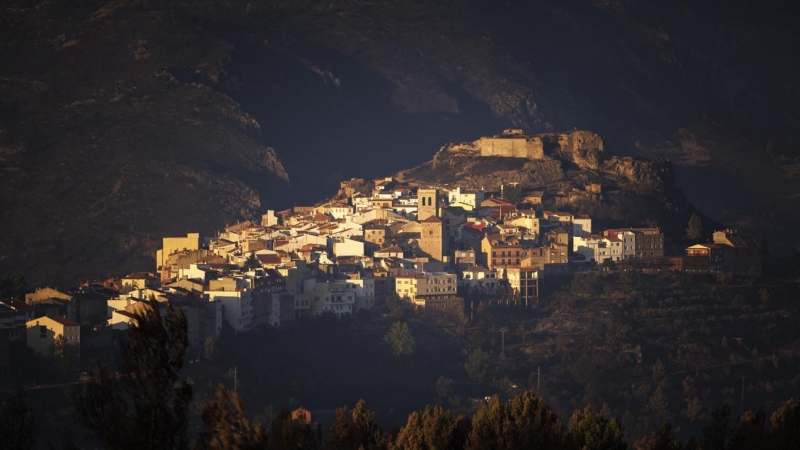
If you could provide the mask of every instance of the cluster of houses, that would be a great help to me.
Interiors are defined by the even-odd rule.
[[[362,179],[343,182],[337,200],[264,214],[259,221],[246,221],[228,226],[214,236],[204,237],[197,233],[163,238],[162,248],[157,251],[155,271],[130,274],[124,278],[84,284],[70,293],[44,287],[27,295],[25,301],[0,300],[0,327],[23,329],[29,346],[44,354],[57,336],[68,336],[71,344],[79,345],[81,325],[103,325],[124,331],[135,319],[135,313],[150,299],[179,306],[187,317],[191,356],[201,356],[207,336],[233,331],[242,332],[264,324],[279,327],[305,316],[333,315],[337,317],[352,316],[379,306],[391,298],[421,308],[427,318],[464,313],[464,297],[501,294],[523,306],[537,303],[542,280],[590,268],[605,262],[642,261],[682,270],[727,271],[739,274],[760,266],[760,247],[728,230],[714,233],[714,243],[690,246],[682,257],[664,257],[664,236],[658,228],[628,228],[593,231],[591,217],[542,210],[543,192],[532,192],[517,205],[481,191],[436,187],[409,187],[389,177],[365,184]]]

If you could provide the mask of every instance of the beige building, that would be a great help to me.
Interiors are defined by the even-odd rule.
[[[395,291],[399,298],[406,298],[416,305],[420,306],[424,306],[424,301],[417,298],[421,296],[440,295],[455,295],[457,291],[457,275],[453,274],[437,272],[439,273],[426,273],[401,276],[396,277],[395,284]]]
[[[170,255],[178,251],[185,250],[199,250],[200,244],[200,237],[199,233],[188,233],[186,237],[163,237],[162,248],[156,252],[156,270],[160,271],[161,267],[165,265],[169,256]]]
[[[417,214],[418,221],[421,222],[432,216],[438,216],[438,189],[427,189],[419,188],[417,192],[418,201]]]
[[[44,288],[38,288],[32,293],[25,294],[25,303],[29,305],[35,304],[39,302],[51,299],[58,299],[70,301],[73,301],[73,296],[53,288],[46,287]]]
[[[422,229],[420,233],[419,248],[432,259],[438,261],[446,262],[446,256],[448,252],[448,241],[449,239],[444,222],[435,216],[430,216],[420,222]]]
[[[160,284],[155,274],[147,272],[135,272],[121,279],[121,283],[123,287],[127,287],[132,289],[157,288]]]
[[[538,236],[540,233],[540,219],[535,216],[535,212],[523,211],[516,211],[514,218],[506,219],[505,223],[517,227],[522,227],[532,234]]]
[[[27,346],[41,355],[45,356],[49,354],[56,338],[64,335],[68,344],[80,346],[80,324],[65,317],[61,316],[47,317],[45,316],[26,322],[27,336]]]
[[[364,238],[365,242],[370,242],[382,246],[386,240],[388,227],[384,225],[378,224],[368,224],[364,226]]]
[[[622,241],[623,259],[631,257],[642,259],[655,258],[659,258],[664,256],[664,236],[658,228],[625,228],[623,229],[611,229],[607,230],[603,233],[605,236],[617,238]]]
[[[524,259],[529,256],[529,249],[523,246],[523,242],[515,235],[510,235],[504,236],[498,233],[496,234],[487,234],[481,242],[481,247],[482,257],[485,262],[488,269],[493,270],[499,267],[519,267]]]
[[[510,287],[521,305],[529,306],[538,305],[539,291],[539,269],[531,267],[518,267],[516,268],[510,268],[506,269],[506,276]]]

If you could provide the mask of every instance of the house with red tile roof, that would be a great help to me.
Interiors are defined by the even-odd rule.
[[[57,338],[65,337],[67,344],[80,346],[80,324],[63,316],[58,316],[48,317],[46,316],[30,320],[26,323],[27,337],[27,346],[39,354],[45,356],[49,355],[52,348]]]

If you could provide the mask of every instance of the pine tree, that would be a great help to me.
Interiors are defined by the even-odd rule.
[[[594,412],[590,404],[582,411],[576,409],[569,421],[569,437],[572,444],[573,448],[580,450],[624,450],[628,449],[628,445],[623,441],[624,437],[624,431],[623,427],[616,418],[608,419]]]
[[[414,355],[416,348],[416,343],[407,324],[402,322],[395,322],[384,337],[384,341],[390,348],[393,354],[398,357],[405,356],[410,356]]]
[[[702,403],[696,395],[688,402],[684,415],[689,421],[691,424],[702,417]]]
[[[558,449],[567,448],[568,442],[561,422],[555,414],[545,406],[543,401],[530,392],[526,392],[513,398],[508,402],[501,402],[498,397],[494,397],[476,413],[473,419],[471,431],[465,448],[471,450],[506,448],[537,448]]]
[[[162,317],[158,302],[153,298],[135,313],[125,342],[121,345],[121,372],[118,376],[112,375],[106,367],[100,366],[92,373],[90,381],[73,397],[78,419],[96,434],[105,447],[117,449],[184,449],[188,447],[187,426],[187,412],[192,394],[192,387],[179,377],[188,342],[186,317],[168,301],[166,305],[166,315]]]
[[[0,299],[13,298],[24,302],[25,293],[28,292],[28,283],[22,274],[18,273],[9,273],[11,274],[6,274],[0,277]]]
[[[767,435],[764,425],[765,421],[765,414],[762,410],[756,413],[747,410],[738,420],[731,434],[731,438],[728,449],[731,450],[744,450],[768,448]]]
[[[265,448],[266,442],[266,437],[263,425],[258,422],[252,422],[247,419],[240,397],[235,393],[228,391],[223,385],[219,383],[215,398],[204,405],[202,409],[202,432],[196,446],[196,450],[220,450],[233,448],[244,450],[253,450]]]
[[[54,366],[63,377],[74,372],[78,372],[80,364],[80,357],[77,345],[71,344],[63,334],[55,338],[49,349],[49,358],[52,362]]]
[[[291,415],[285,407],[282,407],[279,413],[273,420],[270,428],[270,432],[268,440],[268,450],[289,450],[294,448],[293,443],[293,425]]]
[[[251,253],[245,261],[244,263],[244,267],[251,270],[256,269],[261,267],[261,263],[259,259],[257,257],[254,252],[251,252]]]
[[[701,437],[701,448],[704,450],[725,450],[729,439],[730,431],[730,408],[727,404],[720,408],[715,410],[712,414],[712,422],[704,427]]]
[[[36,448],[36,439],[39,427],[38,420],[34,413],[23,390],[19,390],[14,392],[0,404],[0,442],[4,449],[13,450],[30,450]]]
[[[700,238],[703,234],[703,225],[702,220],[698,213],[694,212],[690,218],[686,232],[686,238],[691,240],[695,240]]]
[[[680,450],[684,448],[682,444],[674,436],[672,426],[669,422],[664,422],[655,434],[651,436],[645,436],[635,443],[636,450]]]
[[[770,417],[770,443],[769,448],[780,450],[787,450],[797,448],[798,443],[800,443],[800,402],[794,399],[790,399],[782,404]]]
[[[213,333],[205,339],[204,345],[204,349],[207,360],[214,361],[220,356],[220,337],[215,333]]]
[[[445,401],[449,401],[453,394],[453,379],[442,375],[437,380],[435,386],[436,393],[439,404],[443,404]]]
[[[657,418],[663,421],[667,419],[669,415],[669,403],[666,396],[663,391],[660,385],[650,397],[648,403],[647,408],[655,414]]]
[[[454,417],[450,411],[444,411],[440,406],[432,407],[428,406],[423,412],[412,412],[409,416],[406,426],[401,429],[394,441],[389,444],[389,450],[442,449],[463,449],[470,431],[471,426],[469,420],[463,416]]]
[[[384,439],[381,431],[374,421],[374,413],[366,407],[366,402],[361,398],[350,413],[346,407],[338,408],[335,412],[334,422],[331,429],[328,440],[328,450],[336,450],[362,449],[366,450],[381,448],[384,444]]]
[[[483,383],[489,380],[491,365],[491,357],[480,348],[476,348],[473,352],[468,355],[464,365],[465,369],[470,377],[474,380]]]

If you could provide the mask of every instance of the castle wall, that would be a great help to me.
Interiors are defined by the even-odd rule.
[[[530,159],[542,159],[544,155],[542,140],[538,137],[502,138],[496,138],[484,137],[479,139],[476,143],[480,150],[482,156],[512,157]]]

